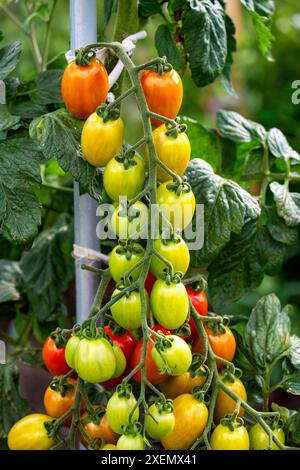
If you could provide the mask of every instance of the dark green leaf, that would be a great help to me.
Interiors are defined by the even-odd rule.
[[[9,76],[5,79],[4,79],[6,95],[6,99],[7,101],[11,99],[15,98],[16,95],[20,84],[20,82],[19,78],[10,76]]]
[[[139,6],[139,15],[143,17],[144,18],[148,18],[148,17],[156,14],[161,12],[161,6],[159,1],[157,0],[139,0],[138,4]]]
[[[187,130],[186,132],[190,141],[191,147],[191,158],[202,158],[211,165],[214,170],[216,170],[219,164],[221,157],[221,149],[219,136],[215,130],[207,127],[196,121],[190,118],[184,116],[180,118],[180,122],[187,125]]]
[[[290,338],[290,347],[288,355],[289,359],[292,364],[296,369],[300,369],[300,337],[296,336],[297,335],[292,335]],[[300,376],[299,379],[300,381]]]
[[[192,7],[184,17],[183,20],[182,32],[184,39],[184,44],[185,52],[188,54],[192,78],[197,86],[202,87],[211,83],[222,73],[226,62],[227,52],[227,41],[224,10],[218,1],[204,0],[191,5]]]
[[[10,129],[17,129],[19,126],[20,116],[11,114],[7,106],[2,104],[0,104],[0,131],[7,131]]]
[[[67,288],[69,282],[73,276],[74,263],[72,259],[71,254],[73,243],[73,226],[66,214],[61,214],[54,225],[49,229],[45,230],[36,238],[30,252],[24,252],[21,259],[21,266],[23,273],[23,280],[28,294],[29,300],[37,317],[41,320],[48,319],[57,307],[61,300],[61,296]]]
[[[269,207],[264,209],[268,217],[267,220],[266,225],[272,238],[277,241],[284,244],[289,245],[293,245],[297,243],[298,237],[298,232],[297,228],[287,226],[282,218],[278,216],[278,215],[274,207]]]
[[[48,70],[40,73],[36,80],[36,85],[37,89],[31,93],[31,98],[32,102],[37,104],[44,105],[51,104],[53,103],[58,104],[62,103],[61,88],[61,78],[64,70]]]
[[[300,395],[300,375],[295,375],[291,377],[290,377],[285,380],[283,378],[283,382],[281,386],[285,391],[294,395]]]
[[[283,184],[277,182],[273,182],[270,184],[270,188],[273,194],[276,204],[278,215],[284,219],[286,223],[289,227],[294,227],[300,223],[300,194],[293,192],[289,192],[288,188]]]
[[[300,444],[300,408],[294,416],[293,415],[292,422],[291,430],[292,432],[292,441],[297,444]]]
[[[235,34],[235,26],[230,17],[226,14],[225,21],[226,30],[227,38],[227,53],[225,65],[221,75],[221,81],[226,91],[232,96],[237,98],[237,94],[232,83],[231,76],[231,68],[233,61],[233,53],[236,52],[236,41],[234,36]]]
[[[239,144],[237,154],[237,159],[241,158],[242,154],[244,155],[244,161],[241,173],[242,178],[250,179],[254,179],[258,177],[260,178],[264,170],[263,154],[261,146],[254,142]],[[245,147],[248,146],[248,149]]]
[[[38,145],[28,138],[16,137],[0,143],[0,218],[3,234],[18,243],[24,242],[35,235],[41,220],[41,209],[40,204],[29,183],[30,182],[40,184],[41,180],[39,163],[42,158]]]
[[[168,60],[177,71],[181,74],[183,74],[186,68],[184,56],[184,51],[179,45],[175,43],[175,38],[174,36],[175,32],[175,28],[171,25],[166,25],[164,24],[159,26],[156,32],[155,37],[155,42],[156,48],[160,57],[166,56]]]
[[[236,112],[221,110],[217,113],[217,126],[223,136],[237,143],[257,141],[261,142],[265,141],[267,135],[266,131],[263,126],[253,121],[248,120]]]
[[[101,202],[102,192],[102,176],[101,171],[90,165],[84,158],[81,149],[80,142],[82,122],[74,117],[63,108],[35,119],[30,126],[30,136],[39,141],[45,158],[55,157],[64,171],[70,172],[75,180],[80,183],[80,188],[82,193],[88,192],[97,201]]]
[[[112,12],[114,3],[114,0],[104,0],[104,9],[102,21],[102,25],[101,26],[102,32],[104,32],[108,24],[111,17]]]
[[[25,415],[28,409],[28,403],[20,396],[19,389],[19,372],[15,363],[9,363],[7,364],[0,364],[0,439],[6,438],[9,431],[13,424]]]
[[[31,120],[46,113],[47,112],[47,108],[43,105],[37,103],[33,103],[30,101],[18,101],[13,108],[13,112],[18,116],[19,116],[24,120]]]
[[[265,371],[274,360],[288,349],[290,336],[290,322],[287,309],[281,310],[281,305],[279,300],[275,294],[269,294],[258,301],[252,311],[247,324],[245,332],[245,337],[249,355],[260,370]]]
[[[20,299],[20,295],[19,286],[21,282],[21,270],[18,262],[7,260],[0,260],[0,303],[11,301],[17,301]]]
[[[168,10],[170,14],[170,15],[174,15],[174,13],[178,12],[184,9],[187,5],[187,0],[169,0],[168,3]]]
[[[21,50],[21,41],[16,41],[11,44],[7,46],[0,49],[0,80],[4,79],[14,70],[18,63]]]
[[[268,145],[270,150],[275,157],[287,159],[292,158],[295,153],[297,154],[290,146],[287,141],[286,137],[284,135],[280,130],[276,128],[272,128],[268,133]]]

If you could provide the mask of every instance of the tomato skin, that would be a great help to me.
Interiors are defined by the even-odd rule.
[[[153,248],[168,261],[172,264],[174,273],[179,272],[183,275],[187,272],[190,262],[190,254],[187,246],[185,242],[181,237],[177,237],[177,241],[165,241],[160,237],[155,239],[153,244]],[[155,277],[158,278],[164,271],[167,267],[165,263],[158,258],[154,253],[151,259],[151,263],[150,268]]]
[[[198,314],[202,316],[206,316],[208,311],[208,302],[206,294],[204,291],[195,291],[189,287],[187,286],[186,285],[186,289],[189,296],[194,307],[198,313]],[[190,316],[189,323],[191,331],[191,334],[189,338],[185,338],[186,341],[190,341],[197,336],[197,330],[196,325],[192,317],[193,316]]]
[[[188,315],[189,305],[188,296],[185,288],[182,283],[173,283],[167,284],[165,281],[157,280],[154,285],[151,292],[150,301],[151,310],[157,322],[166,328],[173,330],[178,328],[183,325],[186,320]]]
[[[251,428],[249,433],[250,441],[250,450],[268,450],[269,442],[268,434],[266,432],[258,422]],[[286,443],[285,442],[285,434],[282,428],[277,428],[273,429],[273,433],[282,444]],[[273,440],[271,450],[280,450]]]
[[[81,145],[83,153],[86,159],[92,166],[99,167],[104,167],[116,155],[120,153],[124,137],[124,125],[122,119],[103,121],[103,117],[98,116],[96,112],[88,117],[83,127],[81,137]]]
[[[167,411],[160,412],[157,407],[155,403],[150,406],[148,412],[150,413],[146,415],[145,422],[145,428],[149,436],[154,439],[158,440],[169,435],[173,431],[175,424],[175,417],[173,412]]]
[[[167,398],[174,399],[178,396],[183,394],[190,393],[190,395],[195,387],[202,387],[206,380],[206,376],[204,374],[203,376],[197,375],[194,377],[191,376],[189,371],[184,373],[177,376],[170,376],[164,381],[160,384],[160,389],[164,394]],[[202,367],[203,373],[206,370]]]
[[[137,344],[137,342],[134,336],[128,331],[124,333],[120,334],[114,334],[110,327],[108,325],[104,327],[105,332],[110,338],[122,351],[128,363],[130,359]]]
[[[89,436],[91,440],[98,438],[102,438],[105,444],[116,444],[119,437],[119,435],[113,431],[109,425],[106,415],[104,414],[100,419],[98,424],[92,421],[86,422],[82,424],[85,432]],[[83,445],[87,447],[87,443],[81,434],[79,436],[81,441]],[[79,419],[83,420],[88,417],[88,413],[84,412]],[[98,408],[95,404],[92,408],[96,409]]]
[[[73,406],[75,398],[77,382],[73,378],[68,378],[67,381],[74,387],[68,391],[63,397],[59,391],[53,390],[49,385],[47,388],[44,395],[44,406],[47,414],[53,418],[57,419],[64,415],[69,409]]]
[[[15,423],[10,430],[8,434],[8,446],[10,450],[49,450],[55,443],[55,441],[47,436],[47,432],[44,423],[53,419],[51,417],[44,414],[34,413],[36,414],[31,414],[24,417]]]
[[[108,451],[114,450],[118,450],[116,445],[112,444],[106,444],[102,446],[99,450],[110,450]]]
[[[204,327],[206,331],[210,345],[214,353],[218,356],[229,361],[232,361],[234,357],[236,349],[236,343],[235,338],[232,332],[228,326],[225,326],[225,333],[215,333],[212,329],[207,326]],[[198,337],[195,342],[193,346],[193,352],[200,354],[203,352],[201,339]],[[217,361],[218,370],[221,370],[223,363]]]
[[[175,119],[181,106],[183,95],[183,88],[181,78],[173,68],[172,70],[161,75],[153,70],[145,70],[141,75],[140,80],[149,110],[153,112],[172,119]],[[159,119],[151,118],[152,125],[158,126],[162,123]]]
[[[132,217],[135,216],[132,220],[129,221],[127,216],[120,216],[119,214],[122,208],[118,205],[112,215],[111,221],[111,225],[112,229],[119,239],[125,240],[134,235],[135,239],[142,238],[143,235],[147,233],[148,215],[148,208],[145,204],[140,201],[138,201],[129,208],[128,212],[128,216]]]
[[[249,436],[247,430],[244,426],[238,426],[231,430],[225,425],[219,423],[214,430],[211,436],[210,443],[212,450],[249,450],[250,445],[249,442]]]
[[[115,356],[116,364],[115,370],[111,378],[111,379],[118,378],[123,374],[126,368],[126,364],[127,364],[125,356],[123,352],[119,346],[114,343],[113,343],[112,347]]]
[[[119,439],[116,446],[117,450],[136,450],[134,451],[144,450],[146,446],[145,442],[141,434],[139,433],[135,435],[121,435]]]
[[[133,247],[140,251],[131,253],[130,258],[128,259],[125,252],[119,252],[122,248],[120,244],[114,247],[109,256],[109,267],[112,277],[116,282],[120,281],[122,277],[126,274],[128,270],[132,268],[143,258],[145,251],[143,247],[139,243],[134,243]],[[131,276],[133,280],[137,280],[139,278],[142,268],[142,267],[132,270]]]
[[[122,297],[111,306],[111,312],[114,319],[116,323],[125,329],[132,330],[136,329],[141,327],[142,317],[142,308],[140,295],[138,291],[133,291],[129,293],[128,297],[125,295]],[[146,290],[144,290],[146,299],[147,309],[147,315],[149,312],[149,298]],[[112,297],[120,292],[117,288],[112,295]]]
[[[173,431],[166,437],[161,439],[161,442],[165,450],[184,450],[189,449],[194,442],[201,436],[206,426],[208,418],[208,410],[205,404],[196,399],[190,394],[184,394],[176,397],[173,403],[174,407],[175,423]]]
[[[214,422],[219,423],[222,418],[231,413],[235,410],[236,404],[235,400],[234,400],[221,389],[219,389],[216,400],[214,415]],[[223,380],[226,386],[233,392],[239,396],[242,400],[247,401],[247,395],[246,390],[243,384],[239,378],[235,378],[234,382]],[[238,417],[244,415],[244,410],[241,406]]]
[[[170,181],[166,181],[159,186],[157,192],[157,202],[161,211],[166,218],[171,224],[174,230],[183,231],[186,226],[190,223],[193,217],[195,210],[196,204],[195,197],[192,191],[190,190],[187,192],[183,192],[179,195],[175,194],[177,193],[167,187],[173,182]]]
[[[147,277],[145,281],[145,289],[146,289],[149,296],[150,296],[153,286],[157,279],[156,278],[151,271],[149,271]]]
[[[99,105],[105,101],[108,93],[108,74],[102,62],[95,58],[86,66],[81,66],[76,64],[75,60],[71,61],[66,68],[63,74],[61,87],[62,91],[62,97],[66,107],[72,114],[81,119],[85,119],[96,110]]]
[[[65,347],[61,347],[59,348],[55,345],[55,341],[49,336],[45,340],[43,347],[42,352],[43,359],[48,370],[52,375],[57,376],[66,374],[70,369],[66,361],[65,354]]]
[[[122,434],[122,426],[129,424],[129,418],[130,414],[136,403],[136,399],[132,393],[130,394],[129,398],[119,396],[117,390],[110,398],[107,403],[106,412],[107,419],[109,424],[113,431],[118,434]],[[132,422],[137,421],[139,417],[139,410],[137,407],[133,414],[132,418]]]
[[[160,374],[160,373],[152,358],[152,352],[153,346],[149,341],[147,345],[146,360],[146,375],[148,379],[152,384],[157,385],[163,381],[167,378],[167,374]],[[130,363],[130,369],[132,370],[139,364],[142,352],[143,346],[143,339],[141,339],[134,351]],[[157,325],[151,329],[157,332],[161,331],[162,333],[166,335],[170,334],[170,331],[160,325]],[[141,383],[141,369],[139,369],[133,377],[136,382]],[[151,338],[155,341],[155,337]]]
[[[189,163],[191,151],[191,146],[188,138],[185,132],[181,132],[175,137],[166,134],[167,130],[166,125],[164,124],[155,129],[152,134],[154,144],[157,157],[161,161],[170,169],[179,176],[183,175]],[[157,170],[157,176],[159,181],[164,182],[170,180],[170,175],[158,165]],[[146,152],[149,161],[149,157],[148,148],[147,147]]]
[[[113,349],[110,343],[104,338],[100,338],[98,339],[82,339],[76,351],[75,360],[75,368],[80,378],[91,383],[103,382],[113,377],[116,367],[116,361]]]
[[[116,158],[112,158],[108,163],[105,168],[103,179],[104,188],[109,196],[113,201],[119,202],[120,196],[126,196],[128,200],[133,199],[136,195],[140,193],[143,188],[145,180],[145,165],[142,159],[137,154],[133,158],[135,165],[130,164],[127,169],[122,162],[117,161]]]
[[[175,376],[180,375],[186,372],[189,368],[192,362],[192,354],[190,348],[184,340],[178,336],[174,335],[167,335],[166,338],[172,342],[171,346],[159,352],[155,346],[152,350],[152,357],[155,363],[159,370],[164,370],[165,366],[164,359],[167,365],[170,370],[169,375]]]
[[[66,345],[65,354],[67,365],[71,367],[69,368],[75,369],[75,361],[77,349],[79,345],[80,341],[80,340],[79,336],[74,335],[69,338],[69,339]]]

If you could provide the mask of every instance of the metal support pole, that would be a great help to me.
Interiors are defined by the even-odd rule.
[[[73,52],[77,49],[90,43],[96,42],[97,38],[97,15],[96,0],[70,0],[70,21],[71,49]],[[96,216],[97,202],[88,196],[87,194],[80,196],[78,184],[74,182],[74,205],[75,227],[75,243],[81,246],[97,250],[99,250],[99,241],[96,235],[96,229],[97,221]],[[97,286],[97,276],[90,272],[81,270],[80,265],[76,265],[76,312],[77,322],[80,323],[87,318],[89,311],[93,301]]]

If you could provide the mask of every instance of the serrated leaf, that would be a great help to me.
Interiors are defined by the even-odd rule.
[[[19,288],[21,281],[21,270],[18,262],[7,260],[0,260],[0,303],[11,301],[18,301],[20,298],[20,293]]]
[[[298,239],[298,232],[297,228],[287,226],[282,218],[277,215],[276,209],[272,207],[269,207],[264,209],[268,217],[267,219],[266,226],[269,232],[273,239],[281,243],[288,245],[293,245],[297,243]]]
[[[188,136],[191,146],[191,159],[196,158],[201,158],[210,164],[215,171],[219,164],[221,156],[221,148],[219,136],[215,130],[207,127],[196,121],[190,118],[184,116],[180,118],[180,122],[187,125],[186,133]]]
[[[256,11],[258,14],[267,18],[271,18],[274,13],[275,9],[275,7],[274,0],[241,0],[248,10]]]
[[[267,135],[266,131],[263,126],[253,121],[248,120],[239,114],[232,111],[220,110],[217,114],[217,126],[222,136],[231,140],[237,143],[257,141],[260,142],[264,142]]]
[[[74,117],[63,108],[58,110],[44,115],[32,121],[30,125],[30,136],[39,142],[45,158],[48,159],[55,157],[62,168],[65,172],[69,172],[80,185],[80,189],[82,193],[88,192],[90,196],[100,202],[102,197],[102,174],[100,170],[92,166],[84,159],[80,144],[82,122]]]
[[[242,151],[240,147],[246,145],[251,145],[251,149],[245,150],[245,157],[241,173],[241,178],[252,179],[259,176],[263,173],[264,169],[264,164],[262,147],[253,142],[249,143],[240,144],[237,153],[237,159],[241,156]]]
[[[165,56],[175,69],[182,75],[184,72],[186,67],[183,48],[180,48],[175,42],[174,36],[175,32],[175,28],[171,25],[162,24],[158,27],[155,34],[155,45],[159,55],[161,57]]]
[[[278,129],[276,128],[272,128],[268,133],[268,145],[271,152],[275,157],[287,159],[291,158],[294,152],[293,150],[288,143],[286,138],[282,132]]]
[[[42,157],[38,145],[27,137],[15,137],[0,143],[0,219],[2,226],[2,233],[16,243],[22,243],[33,237],[37,232],[41,219],[41,209],[40,204],[29,183],[32,182],[36,184],[41,184],[39,163]]]
[[[275,181],[270,184],[270,188],[273,194],[275,201],[277,209],[278,215],[284,219],[286,223],[289,227],[293,227],[300,224],[300,194],[298,193],[290,192],[286,186]]]
[[[30,101],[19,101],[14,105],[13,110],[13,112],[22,119],[25,120],[31,120],[44,114],[48,111],[47,110],[46,106],[37,103],[33,103]]]
[[[37,89],[32,92],[30,96],[32,102],[37,104],[44,105],[52,104],[53,103],[58,104],[62,104],[61,87],[61,81],[63,70],[49,70],[39,73],[39,74],[36,80],[36,87]]]
[[[236,31],[235,26],[230,17],[227,14],[225,17],[225,22],[227,38],[227,53],[225,65],[221,75],[221,81],[226,91],[232,96],[236,98],[238,97],[231,80],[231,68],[233,61],[233,53],[236,52],[236,41],[234,36]]]
[[[155,0],[139,0],[138,5],[138,7],[139,15],[143,17],[144,18],[148,18],[148,17],[161,12],[161,6],[159,1]]]
[[[290,337],[290,322],[287,309],[281,309],[281,305],[279,300],[275,294],[269,294],[259,300],[253,309],[249,318],[245,331],[245,337],[249,355],[260,370],[264,372],[274,360],[288,349]]]
[[[18,63],[21,50],[21,41],[15,41],[9,45],[4,47],[0,49],[0,80],[4,79],[14,70]]]
[[[51,317],[61,300],[61,297],[67,288],[69,281],[73,278],[74,263],[71,254],[73,243],[73,226],[68,215],[62,213],[52,227],[44,231],[36,238],[30,252],[24,252],[21,259],[22,276],[27,292],[29,300],[36,315],[42,321]]]
[[[268,19],[262,16],[255,11],[247,9],[249,14],[252,19],[253,25],[255,29],[257,39],[259,48],[261,52],[264,57],[271,61],[273,60],[272,56],[271,51],[272,44],[274,40],[274,37],[271,31]]]
[[[292,364],[296,369],[300,369],[300,339],[297,335],[292,335],[290,339],[290,346],[288,354],[288,356]],[[300,377],[299,375],[299,379],[300,381]]]
[[[195,250],[191,252],[191,264],[195,267],[201,267],[206,265],[214,259],[229,241],[232,233],[238,234],[241,230],[247,218],[255,219],[259,217],[260,212],[260,208],[256,200],[247,192],[236,183],[230,180],[222,178],[214,173],[212,168],[208,163],[203,160],[196,158],[189,163],[186,173],[198,204],[204,204],[204,244],[201,250]]]
[[[200,2],[190,2],[191,8],[183,18],[182,28],[182,32],[184,39],[184,48],[188,56],[192,77],[196,85],[200,87],[206,86],[222,73],[226,62],[227,52],[227,40],[224,11],[221,5],[217,0],[213,2],[210,0],[204,0]]]
[[[7,106],[2,104],[0,104],[0,131],[9,131],[7,130],[12,129],[16,130],[19,126],[20,118],[20,116],[11,114]]]

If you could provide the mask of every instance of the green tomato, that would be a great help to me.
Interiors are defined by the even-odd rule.
[[[109,424],[113,431],[119,434],[123,433],[122,432],[122,426],[129,424],[129,418],[130,414],[137,402],[133,394],[130,392],[126,395],[125,395],[118,391],[118,389],[110,398],[107,403],[106,412],[106,416]],[[134,412],[132,418],[132,422],[138,421],[139,416],[139,411],[138,406]]]
[[[182,326],[187,319],[189,308],[189,300],[187,292],[184,285],[181,282],[177,283],[174,282],[168,283],[162,280],[157,280],[154,284],[151,292],[150,301],[151,310],[158,323],[166,328],[173,330]]]
[[[113,378],[120,377],[118,376],[122,375],[125,370],[126,366],[126,359],[124,354],[120,348],[114,342],[112,346],[116,361],[116,367],[114,373],[112,377]]]
[[[145,251],[143,247],[139,243],[134,243],[130,250],[120,245],[115,246],[111,252],[109,256],[109,267],[112,278],[117,282],[132,268],[144,257]],[[141,274],[142,266],[132,271],[130,275],[133,280],[137,280]]]
[[[115,372],[116,368],[116,360],[113,348],[107,339],[103,338],[97,339],[82,339],[80,342],[76,351],[75,362],[75,369],[79,376],[81,378],[91,383],[103,382],[109,380]]]
[[[191,350],[187,343],[180,337],[175,335],[166,335],[165,338],[170,340],[170,344],[163,349],[159,351],[156,346],[159,346],[159,342],[157,342],[155,347],[153,347],[152,352],[152,357],[155,363],[159,370],[166,372],[170,375],[174,376],[183,374],[188,370],[192,362],[192,355]]]
[[[173,412],[168,410],[164,411],[164,410],[160,411],[158,405],[155,403],[149,407],[148,413],[145,419],[145,428],[150,437],[154,439],[159,440],[169,435],[173,431],[175,424],[175,416]]]
[[[70,367],[75,370],[75,362],[76,352],[80,342],[80,338],[78,336],[74,335],[75,336],[71,336],[66,345],[65,351],[65,355],[66,361],[69,367]]]
[[[250,446],[251,450],[268,450],[269,442],[269,438],[267,433],[258,422],[251,429],[249,433],[250,441]],[[285,435],[283,429],[278,427],[272,431],[279,441],[283,444],[285,443]],[[280,450],[273,440],[271,450]]]
[[[183,276],[187,271],[190,261],[190,256],[188,248],[186,244],[182,238],[177,236],[174,240],[168,241],[164,241],[161,237],[154,240],[154,249],[162,256],[173,265],[173,272],[181,272]],[[156,256],[152,255],[150,268],[153,274],[158,278],[159,278],[166,268],[166,264],[162,261]]]
[[[183,231],[191,221],[195,211],[196,203],[194,194],[188,186],[178,195],[177,191],[171,188],[173,185],[172,181],[166,181],[159,186],[157,192],[157,202],[162,213],[171,224],[175,230]]]
[[[120,205],[118,205],[112,215],[111,223],[112,229],[119,238],[123,240],[134,237],[134,239],[144,238],[147,234],[148,216],[148,208],[143,202],[137,201],[123,214],[122,209]]]
[[[129,293],[124,295],[111,306],[111,312],[114,319],[122,328],[129,330],[134,330],[141,327],[142,317],[142,308],[140,295],[138,291],[133,291]],[[144,290],[146,299],[147,316],[149,312],[149,298],[146,290]],[[112,297],[122,291],[116,288],[112,295]]]
[[[144,450],[146,446],[143,437],[140,433],[138,433],[134,435],[123,435],[118,439],[117,446],[117,450],[134,450],[138,451],[140,450]]]
[[[244,426],[238,425],[234,427],[234,430],[232,430],[227,426],[222,424],[218,424],[214,430],[211,436],[210,443],[212,450],[249,450],[250,445],[249,442],[249,436],[247,430]]]

